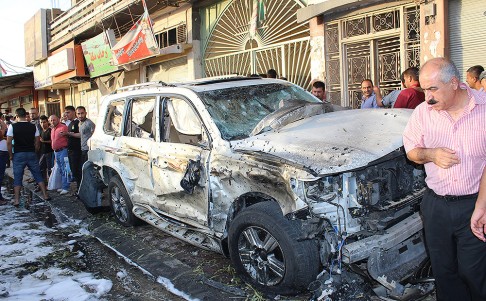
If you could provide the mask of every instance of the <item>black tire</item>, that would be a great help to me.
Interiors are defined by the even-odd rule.
[[[295,294],[307,289],[309,283],[315,280],[319,270],[319,260],[317,244],[313,241],[308,240],[298,241],[299,233],[299,226],[283,217],[280,207],[277,203],[268,201],[253,205],[241,211],[232,222],[229,229],[229,249],[230,257],[236,271],[242,279],[264,293],[287,295]],[[265,240],[267,242],[266,246],[262,244]]]
[[[108,195],[110,199],[110,203],[111,211],[115,217],[118,223],[122,225],[127,227],[131,226],[135,226],[141,224],[141,220],[136,217],[132,212],[133,208],[133,205],[127,192],[121,180],[117,177],[113,177],[110,181],[108,188]]]

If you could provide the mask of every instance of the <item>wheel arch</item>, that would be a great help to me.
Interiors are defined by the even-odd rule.
[[[283,216],[281,209],[281,204],[273,197],[264,193],[258,192],[248,192],[241,195],[234,200],[228,211],[224,234],[225,234],[221,244],[223,253],[226,257],[229,257],[228,232],[231,223],[238,214],[244,209],[258,203],[269,201],[276,203],[280,209],[280,212]]]
[[[120,179],[127,190],[128,194],[130,195],[134,188],[134,182],[129,179],[123,176],[123,171],[120,169],[113,166],[111,166],[103,165],[101,169],[102,176],[104,184],[108,186],[110,181],[112,177],[117,177]]]

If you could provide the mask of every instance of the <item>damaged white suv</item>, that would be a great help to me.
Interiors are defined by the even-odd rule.
[[[402,133],[411,112],[407,110],[342,110],[321,102],[300,87],[285,81],[237,77],[225,79],[202,80],[183,84],[148,83],[125,87],[103,99],[95,132],[90,141],[89,161],[84,165],[79,196],[90,211],[109,205],[119,223],[129,226],[142,220],[174,236],[197,246],[229,256],[238,274],[246,281],[262,291],[277,294],[292,294],[308,289],[312,290],[316,299],[337,290],[357,273],[370,280],[371,285],[379,295],[399,299],[410,299],[431,290],[430,286],[408,280],[426,258],[422,235],[422,225],[418,212],[425,185],[423,169],[407,161],[402,145]],[[102,190],[108,188],[108,199],[102,198]]]

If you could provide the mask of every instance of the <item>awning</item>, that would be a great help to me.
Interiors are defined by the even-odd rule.
[[[28,72],[19,74],[0,77],[0,100],[6,100],[10,95],[14,95],[23,91],[33,89],[34,83],[33,76],[33,72]]]
[[[368,6],[375,3],[384,2],[383,0],[328,0],[321,3],[316,4],[305,7],[297,10],[297,22],[300,23],[307,21],[314,17],[327,13],[344,11],[363,7]]]

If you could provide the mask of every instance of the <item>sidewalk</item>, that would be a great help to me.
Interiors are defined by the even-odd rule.
[[[103,213],[92,215],[86,211],[82,202],[72,195],[60,195],[55,191],[48,191],[51,198],[47,203],[58,222],[70,221],[76,223],[86,223],[91,235],[110,250],[114,252],[128,263],[139,268],[148,276],[147,281],[155,281],[161,284],[169,291],[187,300],[244,300],[255,293],[236,277],[230,267],[230,261],[219,254],[203,250],[183,242],[148,225],[126,228],[116,223],[109,213]],[[24,178],[24,185],[23,192],[27,199],[31,198],[35,202],[41,200],[42,192],[34,192],[34,184],[26,183],[27,174]],[[7,168],[6,175],[12,180],[12,168]],[[295,297],[291,300],[306,300]]]

